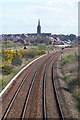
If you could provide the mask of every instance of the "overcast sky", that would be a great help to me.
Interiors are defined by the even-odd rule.
[[[41,25],[41,32],[51,32],[53,34],[72,34],[72,33],[77,35],[78,33],[78,1],[80,0],[0,0],[0,33],[34,33],[38,30],[35,29],[37,29],[38,19],[40,19]]]

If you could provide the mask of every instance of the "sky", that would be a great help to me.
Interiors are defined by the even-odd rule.
[[[38,19],[40,19],[41,28],[41,32],[47,33],[49,32],[53,34],[78,34],[78,1],[80,0],[0,0],[0,34],[23,33],[36,33],[37,31]]]

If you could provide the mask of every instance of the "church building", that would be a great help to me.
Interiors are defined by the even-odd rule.
[[[37,33],[29,33],[26,35],[31,36],[38,36],[36,35],[43,36],[49,36],[50,38],[51,34],[52,33],[41,33],[41,29],[40,20],[39,18],[37,28]]]
[[[41,32],[41,28],[40,23],[40,18],[38,21],[37,31],[37,35],[38,33],[40,36]]]

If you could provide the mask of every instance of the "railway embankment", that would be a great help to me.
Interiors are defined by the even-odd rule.
[[[56,71],[58,80],[59,81],[60,89],[63,95],[62,101],[63,100],[64,102],[62,103],[65,103],[64,110],[66,114],[66,108],[68,111],[67,115],[71,117],[69,118],[79,118],[80,116],[79,117],[80,109],[80,105],[79,101],[80,97],[79,88],[80,90],[79,86],[80,86],[78,83],[79,83],[78,66],[78,53],[77,48],[73,49],[70,49],[63,51],[62,57],[61,55],[57,62],[57,67]]]

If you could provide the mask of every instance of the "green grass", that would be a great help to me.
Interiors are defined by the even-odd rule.
[[[3,75],[2,80],[2,82],[0,84],[1,85],[2,84],[2,89],[6,88],[5,87],[16,74],[26,65],[31,61],[29,61],[23,60],[23,62],[22,66],[20,66],[13,68],[13,72],[12,70],[11,74],[7,75]],[[1,89],[0,91],[1,93]],[[0,80],[1,81],[1,79]]]
[[[75,61],[75,57],[77,59],[76,55],[75,55],[71,53],[68,54],[64,57],[62,59],[60,63],[61,66],[64,66],[65,64],[69,64],[73,62],[74,59]]]
[[[25,59],[21,60],[23,61],[23,64],[20,66],[13,68],[13,72],[12,70],[11,74],[8,75],[4,75],[3,74],[2,79],[0,79],[0,93],[10,81],[24,66],[25,68],[25,64],[26,65],[41,55],[37,55],[39,56],[36,56],[33,58],[27,60]]]
[[[13,72],[12,70],[11,74],[7,75],[3,75],[2,78],[1,80],[0,78],[0,91],[1,93],[2,89],[6,88],[5,87],[16,74],[26,65],[32,60],[25,61],[27,60],[23,60],[23,62],[22,66],[20,66],[13,68]]]

